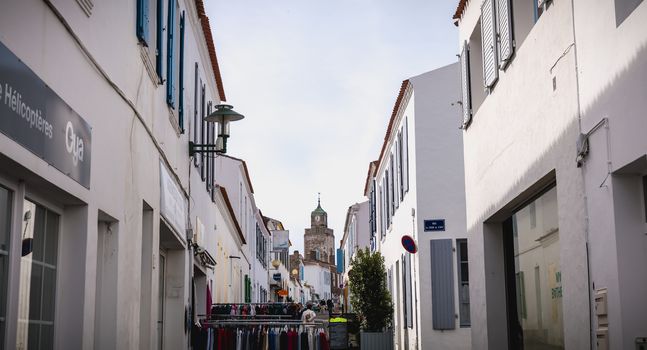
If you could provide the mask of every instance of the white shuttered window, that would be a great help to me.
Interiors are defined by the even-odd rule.
[[[509,62],[514,50],[514,41],[512,25],[511,0],[497,0],[497,4],[496,8],[497,18],[496,22],[498,31],[498,59],[498,65],[500,69],[505,69],[505,68]]]
[[[497,43],[495,30],[496,26],[495,13],[495,7],[494,0],[485,0],[482,5],[481,10],[481,23],[482,45],[483,70],[484,84],[485,88],[490,88],[497,82],[498,77]]]

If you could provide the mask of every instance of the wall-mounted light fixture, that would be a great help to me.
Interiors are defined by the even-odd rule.
[[[244,116],[234,111],[233,106],[226,104],[220,104],[215,106],[216,110],[212,113],[203,119],[207,122],[218,123],[218,135],[215,144],[196,144],[191,141],[189,143],[189,156],[192,156],[196,153],[226,153],[227,140],[230,135],[230,130],[229,123],[233,121],[243,120]]]

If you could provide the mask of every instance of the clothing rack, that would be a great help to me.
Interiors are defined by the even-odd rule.
[[[265,349],[279,349],[326,350],[331,347],[323,321],[319,320],[312,323],[308,323],[297,320],[243,320],[231,319],[227,320],[209,319],[201,319],[201,325],[192,334],[192,345],[194,349],[207,350],[217,350],[248,349],[252,350]]]
[[[212,305],[268,305],[279,304],[284,305],[295,304],[292,302],[226,302],[222,303],[212,303]]]
[[[254,326],[258,325],[263,326],[306,326],[317,327],[315,326],[324,327],[324,321],[305,322],[293,320],[272,321],[254,320],[204,320],[200,323],[205,326],[231,325],[240,326],[238,325]]]

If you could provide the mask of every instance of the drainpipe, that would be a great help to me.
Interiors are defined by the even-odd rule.
[[[589,229],[589,218],[587,202],[589,197],[586,194],[586,179],[582,170],[583,189],[584,195],[583,199],[584,203],[585,223],[585,242],[587,266],[588,292],[589,310],[589,320],[590,332],[589,337],[590,344],[589,348],[594,349],[595,338],[593,317],[592,290],[590,254]],[[575,0],[571,0],[572,33],[573,41],[575,70],[576,90],[577,111],[579,131],[582,135],[582,120],[581,109],[580,86],[579,77],[578,54],[578,49],[576,36],[575,19]]]

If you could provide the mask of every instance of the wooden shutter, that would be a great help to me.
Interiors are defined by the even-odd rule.
[[[169,0],[168,7],[167,36],[167,102],[171,107],[175,107],[175,57],[175,13],[176,9],[175,0]]]
[[[136,28],[137,36],[140,41],[144,46],[148,46],[149,36],[149,10],[150,12],[149,4],[149,0],[137,0],[137,19]]]
[[[161,82],[163,82],[163,39],[162,35],[163,29],[163,12],[164,14],[163,5],[163,0],[157,0],[157,5],[156,9],[157,13],[156,28],[156,72]]]
[[[203,83],[201,87],[201,116],[199,121],[200,123],[200,142],[203,144],[207,143],[205,135],[205,123],[204,119],[206,111],[206,93],[205,91],[206,85]],[[205,179],[205,153],[199,153],[200,160],[199,165],[200,163],[201,180],[204,181]]]
[[[498,55],[498,65],[500,69],[505,69],[505,68],[509,62],[514,50],[514,41],[512,23],[511,5],[511,0],[497,0],[497,4],[496,8],[497,16],[498,39],[499,41],[498,46],[499,50]]]
[[[194,114],[193,119],[193,126],[192,130],[193,136],[193,141],[195,144],[199,144],[198,135],[198,131],[197,133],[199,123],[198,120],[198,100],[199,102],[198,95],[199,88],[198,81],[198,64],[199,63],[195,62],[194,69],[194,97],[193,110]],[[198,156],[194,154],[194,165],[197,166],[198,164]]]
[[[484,84],[485,88],[491,88],[496,82],[498,78],[497,51],[497,45],[495,29],[496,25],[494,4],[494,0],[485,0],[481,8],[481,23],[482,45],[483,70]]]
[[[471,97],[470,74],[469,47],[465,40],[463,47],[460,58],[461,70],[462,98],[463,120],[463,128],[467,128],[471,121],[472,112],[471,109]]]
[[[408,149],[409,151],[408,143],[409,139],[408,130],[408,119],[409,118],[405,117],[404,132],[404,139],[403,144],[404,142],[405,165],[404,163],[405,171],[404,175],[405,179],[405,192],[406,194],[409,190],[409,154]]]
[[[404,163],[403,140],[403,129],[402,127],[398,136],[398,165],[399,187],[399,200],[403,202],[404,192]]]
[[[214,159],[215,154],[209,154],[210,162],[210,168],[211,176],[209,180],[209,185],[212,197],[212,201],[216,202],[215,201],[215,195],[214,197],[215,189],[215,157]],[[211,122],[209,126],[210,130],[210,144],[215,144],[215,140],[216,136],[215,135],[215,123]]]
[[[179,51],[179,90],[178,113],[178,121],[180,132],[184,134],[184,46],[185,24],[185,14],[183,10],[180,19],[180,44]]]
[[[453,272],[452,243],[451,239],[430,240],[431,250],[431,276],[432,298],[432,317],[433,329],[442,330],[455,329],[454,289]]]

